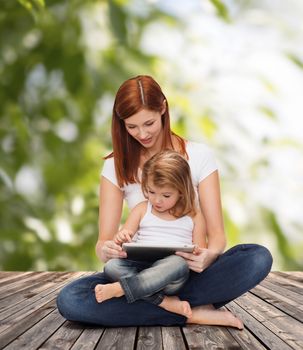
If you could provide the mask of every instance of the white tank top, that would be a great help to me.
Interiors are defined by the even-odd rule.
[[[158,217],[151,212],[152,206],[150,202],[148,202],[147,209],[145,214],[140,223],[139,229],[136,235],[136,242],[145,243],[166,243],[173,244],[177,243],[184,244],[192,244],[192,234],[194,226],[193,219],[189,216],[184,216],[180,218],[173,220],[165,220]]]

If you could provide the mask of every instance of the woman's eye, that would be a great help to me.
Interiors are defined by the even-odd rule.
[[[169,198],[171,196],[169,195],[162,195],[166,198]]]
[[[154,124],[154,122],[150,123],[147,123],[146,126],[150,126]]]
[[[154,192],[153,191],[149,191],[150,194],[154,194]]]
[[[134,129],[136,127],[132,126],[129,126],[126,128],[130,129]]]

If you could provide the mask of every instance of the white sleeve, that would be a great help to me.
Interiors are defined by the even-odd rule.
[[[212,173],[218,169],[217,162],[216,164],[215,158],[211,149],[204,145],[202,154],[201,152],[201,156],[199,164],[199,183]]]
[[[101,172],[102,177],[103,176],[111,182],[116,186],[120,188],[118,184],[117,178],[116,176],[114,162],[114,158],[112,157],[113,158],[109,158],[104,161],[103,168]]]
[[[193,178],[196,185],[202,181],[213,172],[218,169],[213,153],[207,145],[199,143],[191,143],[187,149],[189,157],[189,162],[191,169]]]

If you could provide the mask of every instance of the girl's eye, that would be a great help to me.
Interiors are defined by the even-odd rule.
[[[154,194],[154,192],[152,191],[147,191],[151,194]]]
[[[128,129],[134,129],[136,127],[132,126],[127,126]]]
[[[150,122],[152,123],[147,123],[146,126],[150,126],[154,124],[154,122]]]
[[[169,195],[162,195],[166,198],[169,198],[171,196]]]

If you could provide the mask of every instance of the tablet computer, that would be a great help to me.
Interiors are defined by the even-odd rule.
[[[127,258],[133,260],[154,261],[165,257],[173,254],[177,251],[181,251],[185,252],[192,253],[194,249],[194,245],[182,244],[169,244],[161,243],[163,244],[144,243],[140,243],[132,242],[130,243],[123,243],[122,248],[127,254]]]

